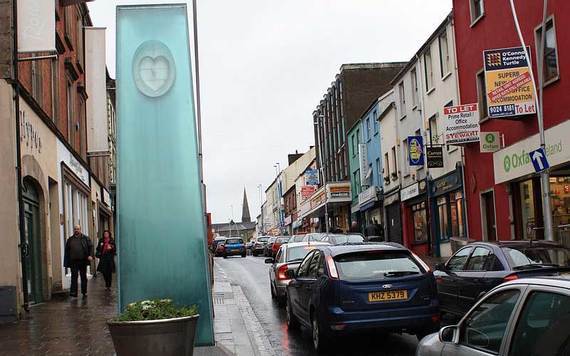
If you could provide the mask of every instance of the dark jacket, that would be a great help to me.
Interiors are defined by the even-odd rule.
[[[94,257],[93,256],[93,245],[91,241],[87,236],[82,234],[80,237],[81,241],[81,244],[84,251],[85,259],[85,263],[88,263],[88,256]],[[70,249],[69,238],[66,241],[64,255],[64,267],[69,268],[71,267]]]
[[[99,258],[99,263],[97,267],[97,271],[104,273],[108,271],[111,272],[115,272],[115,268],[114,257],[116,254],[116,246],[114,240],[112,239],[108,242],[111,246],[111,250],[104,252],[103,249],[104,242],[103,238],[100,238],[96,250],[96,257]]]

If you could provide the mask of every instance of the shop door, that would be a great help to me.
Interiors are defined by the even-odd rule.
[[[400,209],[400,203],[390,204],[386,209],[386,215],[387,231],[388,235],[387,237],[387,241],[403,244],[402,235],[402,229]]]
[[[24,291],[27,303],[32,304],[42,302],[43,298],[42,293],[42,275],[41,252],[41,233],[39,207],[39,197],[37,191],[32,184],[28,182],[24,182],[23,198],[24,204],[24,240],[22,244],[22,263],[24,283]]]
[[[486,235],[487,241],[497,241],[496,231],[495,212],[494,195],[493,191],[492,191],[481,194],[482,201],[484,221],[485,223],[483,227]]]

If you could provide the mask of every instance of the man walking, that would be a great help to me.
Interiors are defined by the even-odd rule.
[[[64,267],[71,269],[71,281],[70,296],[77,297],[78,283],[78,274],[80,275],[81,281],[81,292],[84,298],[87,296],[87,267],[93,259],[93,246],[91,240],[85,235],[81,233],[81,225],[75,225],[73,235],[67,239],[65,247],[64,260]]]

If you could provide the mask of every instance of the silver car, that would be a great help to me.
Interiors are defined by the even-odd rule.
[[[284,306],[286,299],[286,288],[291,279],[287,275],[287,270],[292,269],[292,270],[296,269],[307,254],[317,246],[330,244],[323,242],[297,242],[282,245],[274,258],[268,258],[264,261],[271,265],[269,269],[269,276],[272,298],[276,299],[276,300],[280,306]]]
[[[416,352],[416,356],[455,355],[475,356],[508,355],[518,356],[551,355],[570,355],[570,274],[562,273],[559,277],[523,278],[502,284],[489,292],[462,318],[458,325],[446,326],[437,333],[429,335],[421,340]]]

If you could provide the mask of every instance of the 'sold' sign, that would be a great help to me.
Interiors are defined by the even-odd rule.
[[[535,99],[533,85],[524,48],[522,47],[507,48],[488,50],[484,51],[485,81],[488,106],[488,116],[492,118],[509,117],[536,113]]]
[[[474,103],[444,108],[445,122],[445,143],[448,145],[460,145],[479,141],[480,129],[478,104]]]

